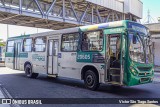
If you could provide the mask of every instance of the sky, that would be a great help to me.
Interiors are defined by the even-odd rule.
[[[36,29],[38,28],[28,27],[20,26],[12,25],[8,25],[8,31],[9,37],[11,37],[18,36],[26,34],[31,34],[43,32],[52,31],[48,29],[42,29],[40,28]],[[0,24],[0,39],[3,39],[5,42],[7,39],[7,25],[5,24]]]
[[[150,11],[150,13],[151,17],[155,20],[152,20],[152,23],[156,23],[157,22],[157,18],[160,17],[160,0],[141,0],[143,3],[143,20],[142,18],[141,22],[144,23],[147,21],[146,17],[147,19],[147,14],[148,8]]]
[[[147,13],[148,9],[150,10],[150,14],[153,19],[152,21],[153,23],[157,22],[157,18],[160,17],[160,0],[141,0],[143,3],[143,17],[141,21],[141,23],[145,23],[147,21],[146,16],[147,18]],[[25,27],[12,25],[8,25],[9,29],[9,37],[17,36],[25,34],[32,34],[37,33],[51,31],[46,29],[35,28]],[[5,42],[7,38],[7,25],[3,24],[0,24],[0,39],[3,39]]]

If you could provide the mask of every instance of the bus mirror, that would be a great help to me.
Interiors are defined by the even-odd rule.
[[[134,34],[133,36],[133,44],[136,44],[137,42],[137,38]]]
[[[24,52],[24,47],[22,47],[22,52]]]
[[[122,33],[122,35],[127,35],[127,32],[123,32],[125,33]]]
[[[123,49],[122,54],[122,58],[125,59],[125,53]]]
[[[77,51],[80,51],[79,47],[78,49],[77,47]]]

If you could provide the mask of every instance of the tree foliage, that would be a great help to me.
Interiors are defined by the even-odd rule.
[[[4,41],[3,43],[3,39],[0,39],[0,46],[5,46],[6,45]]]

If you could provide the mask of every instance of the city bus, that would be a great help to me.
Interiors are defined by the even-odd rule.
[[[149,83],[153,82],[154,70],[153,57],[152,46],[152,42],[150,36],[149,31],[146,27],[141,24],[127,20],[121,20],[123,21],[118,21],[99,24],[91,25],[84,26],[53,31],[42,33],[40,33],[9,38],[7,42],[5,58],[6,66],[12,69],[20,70],[25,71],[25,75],[30,78],[37,78],[38,74],[46,74],[52,77],[64,77],[83,80],[85,87],[91,90],[96,90],[100,84],[106,84],[122,86],[131,86]]]

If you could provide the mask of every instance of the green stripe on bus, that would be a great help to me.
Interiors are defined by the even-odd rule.
[[[21,58],[28,58],[28,53],[20,53],[19,56]]]
[[[28,53],[21,53],[17,56],[16,57],[24,58],[28,58]],[[14,53],[5,53],[5,57],[14,57]]]
[[[14,57],[14,53],[5,53],[5,57]]]

